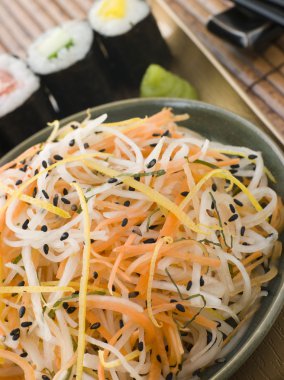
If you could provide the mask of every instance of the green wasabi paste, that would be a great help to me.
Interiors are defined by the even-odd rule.
[[[172,97],[194,99],[198,99],[197,93],[194,87],[185,80],[178,76],[166,70],[162,67],[156,64],[151,64],[146,71],[142,79],[140,87],[140,97]]]

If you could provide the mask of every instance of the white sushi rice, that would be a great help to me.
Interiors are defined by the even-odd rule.
[[[0,118],[7,114],[11,112],[20,106],[39,88],[40,84],[39,78],[33,74],[23,61],[12,56],[7,54],[0,54],[0,71],[4,71],[11,75],[14,79],[16,83],[15,89],[10,92],[6,94],[0,95]]]
[[[93,31],[86,21],[73,20],[65,23],[48,31],[40,36],[28,49],[28,62],[33,71],[42,75],[53,73],[67,68],[84,58],[89,51],[93,42]],[[66,39],[72,41],[72,46],[68,48],[62,48],[57,51],[58,43],[58,39]],[[50,59],[49,55],[54,52],[57,52],[57,57]],[[51,50],[54,45],[54,51]]]
[[[150,12],[149,6],[146,1],[140,0],[126,0],[126,13],[124,18],[111,18],[107,19],[100,16],[100,10],[103,4],[106,0],[96,0],[88,15],[90,23],[93,29],[100,34],[104,36],[115,36],[123,34],[128,32],[135,25],[145,18]]]

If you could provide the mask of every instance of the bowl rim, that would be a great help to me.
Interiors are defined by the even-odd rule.
[[[258,127],[248,120],[233,112],[217,106],[200,101],[175,98],[132,98],[108,103],[94,107],[89,109],[90,113],[107,113],[122,107],[142,105],[145,106],[151,106],[170,107],[174,109],[176,105],[192,107],[201,111],[208,111],[219,114],[228,118],[237,120],[241,124],[248,128],[274,150],[284,168],[284,153],[271,137]],[[248,358],[259,345],[271,328],[282,309],[284,302],[284,277],[277,292],[274,296],[269,309],[266,311],[257,328],[252,331],[251,335],[239,349],[235,355],[222,365],[215,374],[211,375],[210,380],[224,380],[229,378]],[[53,127],[49,125],[28,138],[4,155],[0,160],[0,165],[2,165],[16,156],[30,145],[37,139],[51,131]],[[60,120],[60,127],[75,119],[83,119],[87,114],[85,110],[77,113]]]

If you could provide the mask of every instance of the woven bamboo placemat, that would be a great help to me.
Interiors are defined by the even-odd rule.
[[[188,27],[227,70],[257,108],[263,113],[268,120],[280,133],[280,137],[284,142],[284,34],[263,51],[258,53],[237,48],[222,40],[215,36],[207,30],[205,25],[212,15],[219,13],[233,5],[230,1],[226,0],[164,0],[183,22]]]
[[[211,15],[219,12],[230,6],[230,2],[225,0],[164,0],[171,8],[190,28],[205,45],[238,81],[240,85],[252,99],[256,106],[260,107],[267,117],[284,136],[284,36],[274,43],[259,56],[245,53],[220,40],[208,32],[204,26]],[[0,52],[9,52],[24,57],[26,49],[31,42],[44,31],[71,18],[84,19],[93,2],[92,0],[0,0]],[[231,380],[279,380],[284,379],[284,367],[282,358],[284,354],[284,313],[283,311],[272,329],[261,345],[252,356]]]

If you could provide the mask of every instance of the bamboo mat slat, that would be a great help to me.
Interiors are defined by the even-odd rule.
[[[232,76],[239,86],[244,89],[256,107],[260,108],[272,125],[274,125],[284,138],[284,113],[283,109],[284,101],[283,89],[284,75],[284,35],[280,37],[264,50],[260,53],[250,52],[233,46],[210,33],[206,28],[206,24],[212,15],[216,14],[232,6],[231,1],[221,0],[165,0],[165,2],[181,20],[200,40]]]

